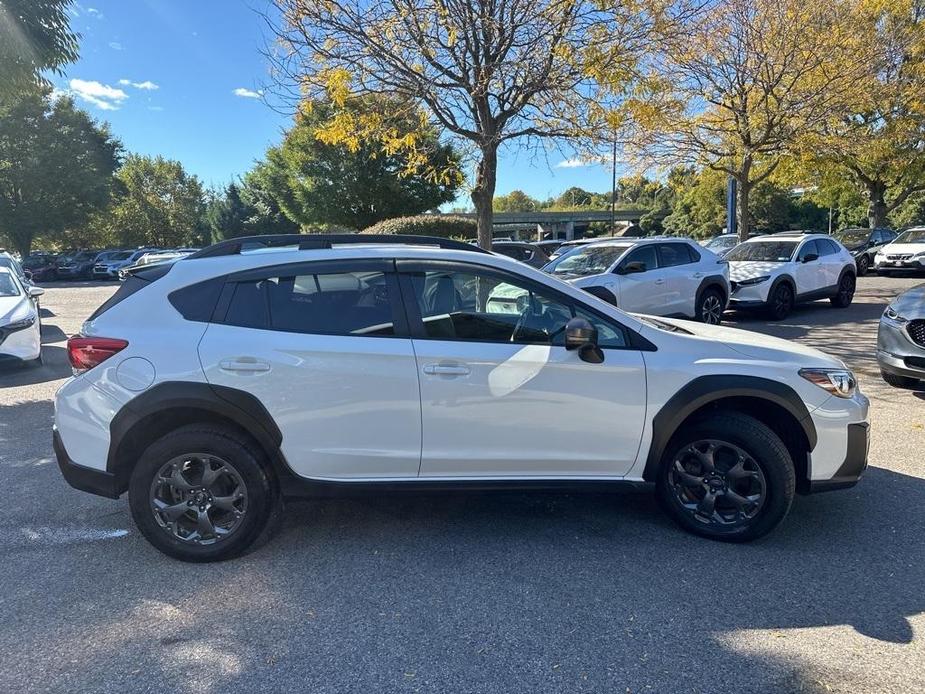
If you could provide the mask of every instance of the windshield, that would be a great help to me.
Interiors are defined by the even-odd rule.
[[[737,242],[736,237],[730,237],[718,236],[720,237],[715,237],[705,244],[704,247],[708,249],[719,248],[729,248],[735,246]]]
[[[866,229],[855,229],[853,230],[844,230],[834,234],[834,237],[844,245],[849,246],[865,243],[868,241],[870,235],[870,231]]]
[[[621,255],[629,249],[630,245],[609,245],[592,245],[575,247],[562,254],[544,268],[544,270],[553,274],[565,274],[581,276],[600,274],[608,271]]]
[[[729,261],[754,261],[777,262],[786,262],[790,260],[797,245],[796,241],[760,241],[743,243],[734,248],[725,258]]]
[[[119,261],[128,259],[132,255],[132,251],[126,251],[124,252],[117,252],[110,255],[108,259],[112,261]]]
[[[920,243],[925,242],[925,228],[921,229],[911,229],[901,234],[898,238],[894,240],[894,243]]]
[[[10,273],[5,273],[0,273],[0,297],[15,297],[20,295],[20,291],[16,282]]]

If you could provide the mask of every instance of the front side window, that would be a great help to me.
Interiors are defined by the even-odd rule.
[[[630,252],[621,264],[625,266],[630,263],[641,262],[645,271],[653,270],[659,267],[656,249],[655,245],[644,245]]]
[[[834,242],[828,239],[817,239],[816,242],[817,248],[820,256],[827,256],[839,253],[840,249]]]
[[[821,256],[820,252],[815,240],[809,240],[801,247],[797,257],[798,261],[804,261],[810,255]]]
[[[352,336],[390,336],[395,334],[390,293],[386,277],[382,272],[370,271],[270,277],[259,280],[236,282],[224,321],[228,325],[303,333]]]
[[[479,271],[435,270],[411,274],[411,283],[427,337],[432,339],[564,346],[565,326],[572,317],[584,317],[598,329],[600,346],[604,348],[619,348],[627,346],[625,332],[618,324],[610,323],[571,301],[540,291],[509,276]]]

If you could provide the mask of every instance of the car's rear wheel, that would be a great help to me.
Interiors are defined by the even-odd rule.
[[[705,290],[701,295],[697,305],[696,317],[698,321],[712,325],[720,325],[724,307],[723,296],[718,290],[710,288]]]
[[[720,412],[687,425],[673,437],[661,462],[656,485],[659,500],[670,516],[686,530],[711,539],[734,542],[753,540],[768,533],[782,521],[789,511],[795,492],[795,472],[788,450],[778,436],[760,421],[742,414]]]
[[[790,285],[786,283],[782,283],[773,289],[769,300],[768,311],[769,315],[772,320],[784,320],[791,312],[794,305],[794,292]]]
[[[891,386],[903,389],[913,389],[918,387],[922,383],[917,379],[910,377],[893,374],[885,371],[881,371],[881,375],[884,381]]]
[[[850,306],[853,300],[856,288],[856,279],[852,274],[848,273],[843,275],[839,283],[837,294],[830,299],[833,306],[837,308],[846,308]]]
[[[191,425],[172,431],[156,441],[143,453],[134,470],[129,484],[129,500],[133,518],[140,531],[158,550],[178,559],[194,562],[207,562],[228,559],[243,553],[261,536],[279,505],[279,497],[264,456],[248,439],[232,430],[206,425]]]
[[[856,263],[858,276],[865,276],[870,268],[870,258],[866,255],[862,255],[858,259]]]

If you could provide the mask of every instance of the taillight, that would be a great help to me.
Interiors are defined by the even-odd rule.
[[[72,368],[77,372],[83,372],[96,366],[128,346],[128,341],[112,338],[75,336],[68,339],[67,345],[68,357]]]

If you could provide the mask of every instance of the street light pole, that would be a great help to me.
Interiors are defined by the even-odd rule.
[[[616,139],[616,134],[614,134],[612,149],[612,189],[610,210],[611,216],[611,227],[610,236],[615,236],[615,209],[616,187],[617,140]]]

